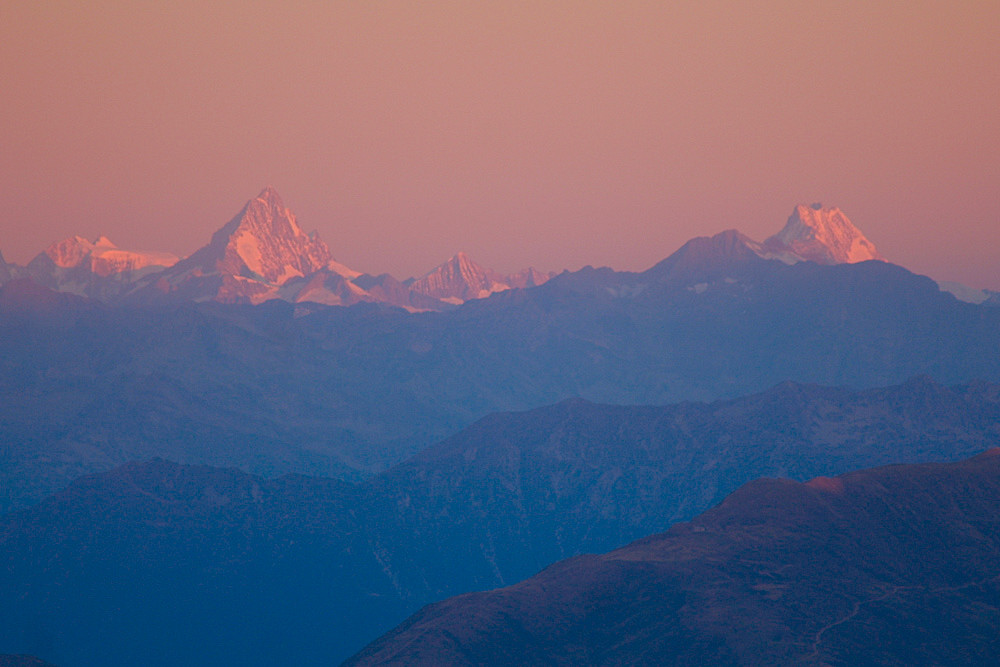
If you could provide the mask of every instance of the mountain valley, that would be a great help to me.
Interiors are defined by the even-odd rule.
[[[639,407],[598,405],[576,400],[526,412],[493,415],[362,484],[290,474],[269,480],[236,470],[152,460],[77,479],[69,487],[33,506],[0,518],[0,598],[10,601],[0,612],[0,645],[10,651],[37,654],[66,667],[99,661],[103,664],[327,663],[345,658],[425,604],[453,595],[517,583],[556,561],[587,552],[604,552],[693,517],[759,476],[804,480],[886,462],[957,461],[1000,442],[1000,385],[979,383],[947,388],[923,377],[892,388],[855,391],[785,383],[761,394],[727,401]]]

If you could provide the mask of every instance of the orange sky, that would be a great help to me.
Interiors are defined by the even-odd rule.
[[[840,206],[890,260],[934,277],[1000,289],[1000,2],[700,2],[169,2],[3,2],[0,14],[0,249],[9,260],[24,262],[52,241],[73,234],[106,235],[123,247],[191,253],[267,183],[278,189],[305,229],[318,229],[340,261],[364,272],[419,275],[459,250],[500,270],[577,268],[589,264],[643,270],[693,237],[736,227],[760,240],[779,229],[797,202]]]

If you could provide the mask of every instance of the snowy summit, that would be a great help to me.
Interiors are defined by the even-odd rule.
[[[876,248],[839,208],[826,208],[817,203],[810,206],[798,205],[782,230],[764,242],[766,250],[776,254],[789,253],[800,259],[824,264],[855,263],[870,260],[886,261]]]

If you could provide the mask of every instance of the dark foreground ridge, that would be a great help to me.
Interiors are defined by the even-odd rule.
[[[766,478],[743,486],[720,505],[685,524],[601,556],[583,556],[560,562],[525,582],[491,592],[462,595],[427,607],[349,661],[347,665],[674,664],[986,664],[996,659],[1000,639],[1000,448],[955,464],[896,465],[802,483]]]

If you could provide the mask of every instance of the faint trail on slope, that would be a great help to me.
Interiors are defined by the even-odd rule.
[[[819,661],[820,646],[824,634],[831,629],[849,621],[855,617],[864,606],[882,601],[902,591],[917,591],[922,590],[926,593],[932,594],[946,592],[952,592],[976,586],[981,586],[991,581],[1000,580],[1000,574],[957,586],[947,586],[929,589],[918,586],[895,586],[885,593],[876,597],[855,602],[852,611],[843,617],[830,623],[818,630],[813,639],[812,646],[812,652],[807,659],[813,662]]]

